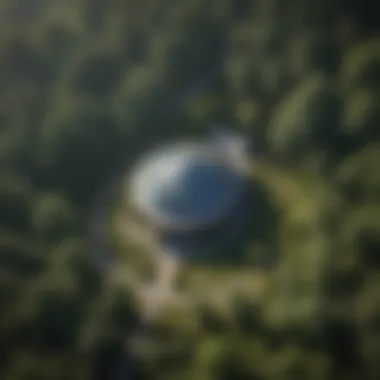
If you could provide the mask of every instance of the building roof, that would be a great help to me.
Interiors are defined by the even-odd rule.
[[[135,167],[130,180],[129,199],[138,210],[150,218],[152,222],[158,226],[172,228],[195,228],[209,225],[223,217],[233,206],[238,199],[243,190],[243,176],[223,156],[222,152],[208,144],[196,143],[181,143],[162,148],[150,154]]]

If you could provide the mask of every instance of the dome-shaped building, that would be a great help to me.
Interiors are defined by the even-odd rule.
[[[134,167],[130,177],[126,194],[129,206],[142,221],[163,236],[164,242],[179,254],[186,253],[186,257],[199,254],[204,255],[204,251],[217,246],[224,245],[229,238],[236,235],[235,232],[244,224],[242,216],[247,209],[247,189],[245,175],[225,151],[218,146],[205,142],[183,142],[161,148],[148,155]]]

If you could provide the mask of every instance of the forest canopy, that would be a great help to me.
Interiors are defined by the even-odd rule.
[[[379,178],[380,70],[380,42],[375,23],[365,17],[369,1],[353,2],[336,1],[198,0],[108,0],[46,1],[0,0],[0,377],[5,380],[76,380],[113,379],[116,371],[133,372],[137,379],[336,380],[376,380],[380,379],[379,228]],[[260,156],[261,180],[272,187],[278,199],[290,200],[279,211],[279,253],[275,269],[267,273],[269,287],[259,304],[238,295],[229,301],[230,313],[212,305],[198,305],[192,318],[198,322],[196,331],[178,328],[173,318],[153,325],[143,334],[148,341],[138,358],[125,358],[125,342],[133,333],[140,316],[139,306],[129,289],[122,289],[96,266],[86,228],[92,200],[109,180],[110,174],[152,143],[180,136],[202,135],[215,123],[227,124],[251,137]]]

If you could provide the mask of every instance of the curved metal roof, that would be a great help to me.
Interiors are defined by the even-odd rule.
[[[185,228],[200,227],[215,222],[229,211],[239,197],[243,188],[243,179],[241,175],[223,156],[221,150],[213,149],[209,144],[191,143],[181,143],[176,145],[162,148],[149,155],[140,163],[136,167],[131,177],[129,199],[138,210],[146,215],[158,226],[173,228]]]

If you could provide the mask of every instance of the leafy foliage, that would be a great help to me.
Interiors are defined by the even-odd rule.
[[[362,19],[368,1],[362,0],[358,9],[351,2],[238,0],[158,0],[120,1],[83,0],[62,2],[5,0],[0,2],[0,378],[7,380],[74,380],[113,379],[117,372],[127,378],[134,372],[139,379],[211,380],[222,379],[282,380],[379,379],[379,209],[379,139],[380,42],[373,24]],[[113,171],[153,143],[178,136],[202,135],[211,123],[233,123],[253,138],[261,159],[254,162],[252,173],[274,200],[278,215],[261,201],[255,212],[254,234],[260,242],[248,248],[247,256],[265,255],[276,248],[276,266],[265,269],[265,290],[257,300],[240,294],[223,295],[224,306],[199,303],[183,313],[164,313],[148,326],[138,358],[126,356],[126,345],[133,337],[143,309],[128,286],[121,285],[115,273],[103,275],[95,265],[83,227],[91,200]],[[192,288],[187,278],[178,291],[183,295]],[[214,272],[210,269],[204,291],[214,283]],[[252,280],[245,290],[256,293]],[[224,283],[233,275],[227,271]]]

